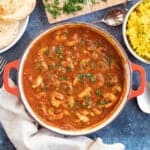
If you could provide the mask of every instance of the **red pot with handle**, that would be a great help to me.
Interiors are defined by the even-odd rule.
[[[79,135],[88,134],[96,131],[104,127],[114,120],[119,114],[124,107],[127,101],[143,93],[146,81],[146,78],[144,68],[139,65],[130,62],[126,54],[123,50],[123,49],[117,41],[109,34],[98,27],[93,26],[93,25],[82,23],[66,23],[68,24],[59,25],[52,28],[43,33],[39,36],[30,44],[20,60],[16,60],[7,64],[4,70],[3,78],[4,80],[4,86],[7,91],[15,95],[20,97],[26,109],[33,118],[40,124],[44,127],[55,132],[66,135]],[[122,96],[120,101],[112,112],[105,118],[104,118],[102,122],[94,126],[85,129],[79,130],[64,130],[48,124],[38,117],[31,107],[24,93],[23,86],[22,77],[23,79],[23,69],[24,63],[32,46],[41,38],[45,35],[54,30],[64,27],[65,26],[83,26],[91,29],[103,36],[106,39],[114,46],[119,54],[122,58],[124,63],[125,74],[126,80],[124,84],[124,88]],[[11,87],[9,84],[9,76],[10,72],[13,68],[14,69],[18,70],[18,86],[16,87]],[[132,76],[133,72],[138,72],[140,79],[140,81],[139,86],[137,90],[133,90],[132,87]]]

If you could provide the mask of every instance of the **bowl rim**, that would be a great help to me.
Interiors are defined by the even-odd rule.
[[[23,54],[19,65],[18,74],[18,84],[19,92],[22,102],[30,116],[42,126],[50,130],[63,135],[76,136],[80,135],[84,135],[92,133],[97,131],[101,129],[111,123],[120,113],[123,109],[125,105],[128,100],[128,96],[130,92],[131,88],[131,80],[132,76],[130,62],[127,55],[124,50],[120,43],[116,40],[116,38],[102,28],[98,26],[89,23],[81,22],[66,22],[68,23],[59,24],[55,26],[53,26],[49,28],[45,31],[41,33],[32,41],[31,42],[26,49],[26,50]],[[122,100],[119,104],[119,105],[115,110],[111,112],[109,117],[104,119],[101,124],[99,124],[93,127],[91,126],[88,128],[76,130],[66,130],[56,127],[49,125],[46,123],[34,112],[29,104],[27,99],[23,91],[22,79],[23,69],[24,63],[27,56],[31,47],[33,46],[33,44],[37,42],[41,37],[49,32],[61,27],[65,25],[83,25],[89,27],[93,29],[100,30],[101,34],[104,33],[108,39],[109,36],[110,38],[111,44],[114,43],[121,52],[120,53],[124,56],[124,60],[126,63],[124,65],[126,72],[126,77],[127,75],[126,82],[125,93],[122,98]]]
[[[5,47],[1,49],[0,50],[0,54],[6,52],[7,51],[15,45],[21,38],[26,30],[29,20],[29,16],[28,15],[25,19],[21,20],[19,20],[19,30],[18,34],[14,40],[8,45]]]
[[[132,6],[127,13],[124,20],[122,28],[123,36],[123,37],[125,44],[127,47],[130,53],[138,60],[147,64],[150,64],[150,61],[147,60],[139,56],[133,49],[131,45],[128,40],[126,33],[126,31],[128,19],[133,11],[134,11],[135,8],[143,2],[143,0],[141,0],[139,1]]]

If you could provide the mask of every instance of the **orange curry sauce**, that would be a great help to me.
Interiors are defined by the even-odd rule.
[[[31,107],[36,114],[40,118],[46,123],[53,126],[66,130],[76,130],[83,129],[98,123],[102,120],[109,114],[120,99],[123,89],[124,80],[123,79],[124,71],[121,59],[114,47],[103,37],[94,31],[87,27],[79,26],[64,26],[64,28],[57,29],[48,33],[41,38],[32,46],[23,66],[23,86],[25,95]]]

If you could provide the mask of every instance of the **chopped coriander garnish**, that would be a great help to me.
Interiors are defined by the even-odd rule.
[[[44,51],[44,53],[46,56],[49,55],[49,49],[48,49]]]
[[[94,62],[91,62],[90,66],[92,70],[94,70],[95,66]]]
[[[91,103],[91,99],[87,96],[85,97],[84,98],[83,105],[84,107],[88,107]]]
[[[112,55],[111,54],[108,58],[109,67],[111,65],[114,60],[114,56]]]
[[[56,53],[61,54],[63,53],[62,48],[60,47],[56,47],[55,49]]]
[[[59,3],[59,0],[54,0],[54,4],[56,5],[59,5],[60,1]]]
[[[82,7],[79,3],[78,5],[78,2],[75,1],[74,3],[73,0],[68,0],[68,1],[64,3],[63,10],[64,12],[69,14],[70,13],[78,11],[82,9]]]
[[[49,64],[48,67],[49,70],[53,68],[53,65]]]
[[[63,75],[59,77],[59,80],[67,80],[67,76],[65,75]]]
[[[114,86],[113,85],[113,83],[109,81],[108,83],[107,81],[107,86],[110,87]]]
[[[62,65],[63,64],[59,63],[54,66],[58,67],[61,67]]]
[[[79,106],[81,105],[78,99],[74,99],[75,103],[75,106],[72,108],[75,109],[75,110],[81,107]]]
[[[96,2],[96,0],[91,0],[92,4],[95,4]]]
[[[99,100],[98,103],[100,105],[104,105],[108,103],[104,100]]]
[[[98,89],[96,89],[95,92],[96,96],[101,96],[101,91]]]
[[[66,32],[65,30],[62,34],[65,36],[69,35],[68,34],[67,30]]]
[[[93,82],[97,81],[96,80],[95,76],[93,75],[90,76],[90,81]]]
[[[46,10],[51,14],[52,14],[53,17],[56,18],[60,15],[61,15],[62,8],[59,6],[59,0],[54,0],[54,3],[53,4],[45,3],[44,5]]]
[[[72,68],[70,67],[66,67],[67,72],[71,72],[72,70]]]
[[[96,78],[93,74],[89,73],[81,73],[83,74],[79,74],[78,77],[79,80],[89,79],[91,82],[96,82]]]

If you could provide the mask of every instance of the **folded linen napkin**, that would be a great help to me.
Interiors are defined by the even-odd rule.
[[[0,90],[0,120],[9,138],[16,148],[16,149],[21,150],[42,150],[40,149],[47,150],[99,150],[123,150],[125,149],[124,145],[120,143],[112,144],[104,144],[102,140],[103,139],[98,138],[94,141],[91,139],[85,136],[79,136],[73,137],[60,135],[50,131],[44,128],[38,128],[37,122],[36,124],[34,120],[33,121],[26,112],[20,100],[15,96],[6,92],[6,91],[3,86]],[[11,84],[14,85],[12,82],[11,80]]]

